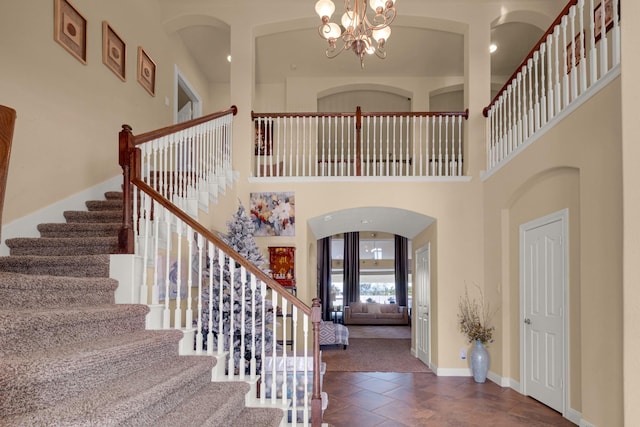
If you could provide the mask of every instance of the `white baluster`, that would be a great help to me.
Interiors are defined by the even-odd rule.
[[[251,294],[250,302],[251,320],[251,341],[250,345],[251,351],[250,350],[251,357],[249,362],[250,376],[252,379],[256,377],[256,370],[257,366],[256,355],[256,338],[257,334],[256,325],[256,312],[258,308],[258,304],[256,292],[257,290],[257,280],[255,275],[251,274],[250,278],[251,282],[250,286]],[[261,334],[261,341],[264,341],[265,336]],[[261,306],[261,312],[264,312],[264,306]]]
[[[444,173],[446,177],[450,175],[449,154],[449,134],[448,136],[449,128],[449,117],[448,115],[444,117],[445,123],[445,137],[444,139],[445,147]]]
[[[568,39],[567,34],[568,16],[564,15],[561,20],[560,28],[561,28],[564,49],[560,50],[560,58],[562,58],[562,68],[563,72],[562,77],[562,84],[563,92],[562,103],[558,108],[558,112],[565,108],[569,103],[570,97],[569,68],[568,63],[571,58],[571,72],[575,67],[575,55],[574,38],[572,35],[571,40]],[[567,49],[568,46],[570,50],[571,55],[570,57]]]
[[[579,32],[576,37],[575,24],[576,7],[572,6],[569,10],[570,34],[573,36],[571,42],[572,56],[572,67],[570,75],[571,93],[569,98],[572,102],[578,95],[578,80],[579,76],[578,65],[582,61],[580,45],[576,46],[576,43],[580,43],[581,37]]]
[[[203,346],[202,324],[203,306],[202,302],[203,288],[205,277],[204,262],[206,262],[207,256],[207,252],[203,253],[204,239],[202,235],[198,234],[197,239],[198,275],[197,311],[196,324],[196,353],[201,353]],[[211,268],[209,268],[209,274],[211,277]],[[209,294],[211,297],[211,290],[209,290]],[[209,312],[209,317],[211,317],[211,312]]]
[[[438,129],[439,133],[438,138],[438,170],[437,174],[438,176],[442,176],[443,157],[442,154],[443,154],[442,145],[443,141],[442,140],[442,116],[438,116]]]
[[[612,40],[613,57],[612,61],[612,67],[620,64],[621,56],[620,36],[619,13],[619,4],[620,0],[612,0],[613,14]]]
[[[221,249],[218,249],[218,269],[217,273],[219,278],[219,285],[218,289],[219,293],[218,297],[218,321],[217,344],[217,351],[218,355],[222,355],[225,351],[225,342],[227,338],[224,333],[224,326],[223,322],[225,286],[224,275],[224,271],[226,264],[231,262]],[[233,375],[232,371],[229,375]]]
[[[607,73],[609,69],[608,62],[608,40],[606,24],[606,17],[605,6],[606,0],[601,0],[600,15],[600,25],[601,31],[600,33],[601,37],[599,42],[600,48],[600,58],[601,62],[600,69],[600,74],[599,78],[601,78]]]
[[[159,304],[159,279],[158,275],[161,267],[158,265],[159,255],[159,228],[163,214],[161,205],[155,201],[153,201],[153,211],[155,215],[153,223],[154,229],[153,262],[154,267],[153,270],[153,279],[151,300],[151,304],[155,305]],[[142,267],[146,269],[146,265]]]
[[[580,78],[580,90],[579,95],[585,92],[587,88],[587,69],[586,46],[585,34],[584,17],[584,0],[578,0],[579,31],[580,54],[581,60],[579,68]]]
[[[516,131],[515,146],[517,147],[521,145],[523,140],[523,118],[524,112],[522,96],[523,85],[522,82],[522,70],[517,75],[515,83],[515,89],[514,100],[515,104],[514,113],[516,113],[516,117],[517,119],[515,125]]]
[[[432,136],[431,141],[431,157],[429,161],[428,165],[430,165],[430,175],[435,177],[436,173],[436,157],[435,153],[436,141],[435,133],[436,125],[436,120],[437,120],[436,116],[429,117],[431,126],[431,132]]]
[[[170,275],[169,277],[170,267],[171,241],[172,241],[171,234],[171,219],[168,211],[163,207],[163,217],[165,221],[166,232],[165,247],[165,281],[164,285],[165,289],[164,296],[163,325],[163,329],[168,329],[171,327],[170,322],[170,317],[171,315],[169,306],[170,298]]]
[[[246,344],[245,340],[246,332],[246,321],[247,323],[246,315],[247,309],[246,304],[247,272],[244,266],[241,266],[239,272],[240,277],[239,278],[241,293],[241,297],[239,302],[240,308],[240,353],[240,358],[238,367],[240,379],[244,379],[246,371],[246,361],[245,357],[246,351]]]
[[[462,115],[457,117],[458,129],[458,157],[457,161],[458,167],[457,175],[462,177],[463,173],[463,164],[462,149],[462,145],[463,141],[462,140],[463,136],[462,131],[462,125],[463,119]]]
[[[185,314],[185,327],[190,329],[193,325],[192,294],[193,280],[193,271],[194,251],[194,236],[193,230],[189,225],[186,228],[188,251],[188,264],[184,267],[188,269],[187,280],[187,308]]]

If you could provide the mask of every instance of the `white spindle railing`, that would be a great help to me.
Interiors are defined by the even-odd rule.
[[[355,113],[288,113],[252,114],[256,133],[253,168],[253,177],[432,177],[463,176],[463,122],[468,116],[467,112],[453,113],[362,113],[359,108]]]
[[[594,85],[619,69],[620,51],[619,0],[602,0],[604,4],[596,0],[571,0],[540,41],[483,113],[488,119],[487,144],[487,171],[490,172],[503,164],[541,129],[549,124],[553,119],[582,98],[592,94]],[[607,13],[600,13],[606,9]]]
[[[140,302],[159,307],[161,311],[161,324],[155,326],[164,329],[177,329],[186,333],[180,350],[184,354],[209,354],[218,359],[213,375],[214,380],[245,380],[254,385],[248,403],[273,405],[287,409],[291,425],[320,425],[322,413],[312,413],[312,402],[321,400],[323,396],[315,394],[312,385],[320,381],[321,365],[319,353],[315,354],[315,333],[309,334],[310,317],[313,310],[320,311],[317,299],[312,308],[305,305],[258,267],[252,264],[230,247],[226,242],[197,222],[188,210],[192,199],[212,184],[211,180],[227,174],[230,167],[231,123],[234,112],[169,133],[162,130],[135,137],[128,126],[120,134],[121,162],[125,177],[125,189],[132,184],[130,201],[125,201],[125,218],[130,217],[132,223],[123,227],[135,243],[130,249],[141,261]],[[299,387],[302,383],[305,387],[301,395]]]

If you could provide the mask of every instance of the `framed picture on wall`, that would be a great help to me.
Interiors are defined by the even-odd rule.
[[[604,20],[605,32],[609,31],[613,25],[613,0],[601,0],[601,2],[595,7],[594,12],[594,37],[597,42],[602,36],[602,24],[603,4],[604,2]],[[618,7],[620,4],[618,2]]]
[[[86,65],[87,61],[87,20],[66,0],[54,0],[54,40],[77,59],[77,60]]]
[[[288,247],[269,247],[269,258],[271,274],[272,278],[277,281],[282,285],[288,287],[295,287],[296,282],[295,277],[295,247],[286,246]]]
[[[143,48],[139,46],[138,51],[137,80],[141,85],[150,95],[155,96],[156,72],[156,65],[155,63],[144,50]]]
[[[103,21],[103,42],[102,59],[104,64],[119,77],[122,81],[126,81],[126,46],[124,42],[109,25],[107,21]]]
[[[575,38],[573,43],[569,43],[566,48],[567,73],[571,72],[573,68],[573,62],[575,57],[575,62],[576,68],[580,63],[582,59],[581,40],[583,40],[579,33]]]
[[[255,155],[262,156],[267,156],[271,155],[273,135],[273,121],[256,120],[254,128],[255,132]]]

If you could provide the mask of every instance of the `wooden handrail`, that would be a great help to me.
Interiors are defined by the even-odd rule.
[[[570,8],[577,4],[578,0],[570,0],[569,2],[556,18],[544,34],[534,46],[525,58],[495,96],[489,105],[483,109],[483,116],[488,118],[488,113],[491,108],[497,101],[500,97],[507,89],[514,79],[516,79],[523,66],[525,66],[529,60],[533,58],[534,54],[546,40],[548,36],[555,31],[555,27],[561,23],[563,17],[568,14]]]
[[[467,109],[463,112],[368,112],[368,113],[359,111],[362,117],[377,117],[381,116],[388,117],[437,117],[442,116],[457,117],[459,116],[468,119],[469,110]],[[307,117],[357,117],[358,111],[352,113],[348,112],[323,113],[313,112],[289,113],[256,113],[252,111],[251,116],[252,120],[259,118],[284,118]],[[359,105],[356,109],[360,109]]]
[[[237,107],[232,105],[229,109],[219,112],[214,113],[184,122],[162,128],[137,135],[135,137],[134,145],[138,145],[167,135],[172,134],[199,124],[204,123],[229,114],[237,115]],[[123,127],[129,125],[123,125]]]
[[[17,114],[15,110],[6,106],[0,105],[0,226],[1,223],[6,187],[9,164],[10,155],[15,124]]]

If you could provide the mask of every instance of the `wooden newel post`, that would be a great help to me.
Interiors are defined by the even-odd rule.
[[[362,114],[361,107],[357,105],[356,114],[356,176],[362,176],[361,157],[361,143],[362,137],[361,133],[362,123]]]
[[[313,335],[313,353],[314,357],[313,362],[313,389],[311,407],[312,427],[320,427],[322,424],[322,401],[321,396],[320,371],[321,367],[320,356],[320,332],[321,310],[321,305],[319,297],[312,299],[311,316]]]
[[[132,219],[133,214],[131,176],[132,163],[134,160],[134,152],[132,128],[128,125],[124,124],[119,134],[119,163],[123,171],[123,222],[118,236],[119,250],[120,254],[130,254],[134,253],[134,233]]]

